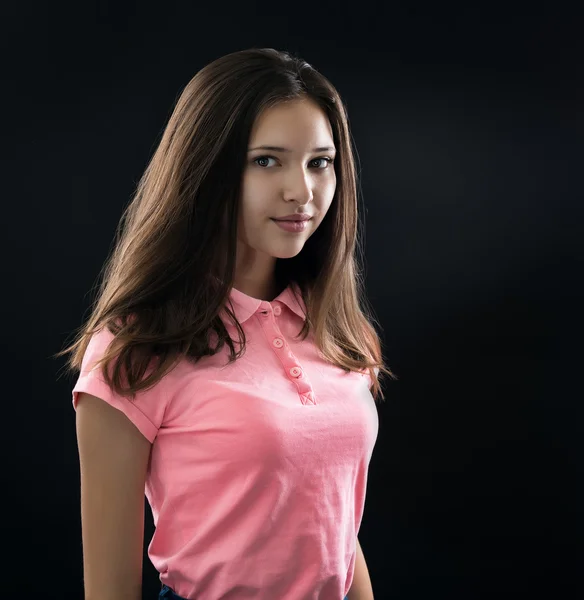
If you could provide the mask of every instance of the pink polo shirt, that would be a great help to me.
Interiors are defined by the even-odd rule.
[[[184,360],[151,389],[137,394],[134,402],[113,393],[91,366],[114,336],[105,328],[92,337],[84,358],[82,370],[72,392],[74,409],[79,391],[96,395],[124,413],[153,445],[144,492],[151,507],[156,528],[148,548],[149,558],[160,574],[160,580],[184,598],[202,600],[253,598],[257,600],[341,600],[352,584],[356,553],[356,539],[363,516],[369,463],[378,433],[378,417],[367,372],[347,373],[321,358],[310,334],[304,342],[293,339],[303,325],[305,304],[297,301],[289,286],[270,303],[231,289],[232,307],[247,337],[247,352],[233,364],[226,367],[228,348],[193,365]],[[237,330],[221,313],[232,339],[237,339]]]

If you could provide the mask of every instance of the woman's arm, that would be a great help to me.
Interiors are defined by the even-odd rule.
[[[142,596],[142,573],[144,526],[144,487],[151,444],[123,413],[96,396],[80,393],[77,407],[76,422],[80,465],[81,487],[81,512],[85,600],[139,600]]]
[[[356,558],[353,581],[347,596],[349,600],[374,600],[373,592],[370,578],[364,555],[357,537],[356,544]]]

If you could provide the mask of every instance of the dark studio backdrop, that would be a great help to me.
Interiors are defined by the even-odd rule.
[[[400,380],[384,382],[386,401],[379,405],[380,433],[371,464],[365,513],[359,536],[378,600],[526,598],[544,590],[553,599],[579,596],[584,546],[582,432],[582,185],[583,92],[577,15],[529,7],[530,11],[483,9],[392,9],[362,3],[343,13],[337,3],[239,5],[236,13],[222,4],[215,13],[199,4],[104,2],[18,5],[3,9],[3,212],[5,331],[2,526],[5,554],[3,574],[6,598],[83,599],[78,455],[71,395],[73,381],[58,375],[65,361],[52,359],[84,316],[91,298],[89,292],[110,249],[117,222],[158,141],[180,90],[202,66],[223,54],[253,46],[278,48],[299,54],[333,81],[347,104],[361,166],[365,230],[366,289],[382,330],[385,360]],[[157,597],[160,585],[144,550],[144,600]],[[145,546],[154,528],[147,511]]]

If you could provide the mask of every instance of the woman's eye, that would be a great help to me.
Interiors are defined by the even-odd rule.
[[[262,166],[263,167],[267,165],[259,164],[258,160],[259,161],[265,161],[274,160],[274,158],[272,157],[264,156],[260,156],[253,160],[254,163],[258,164],[258,166]]]
[[[318,168],[325,169],[334,161],[330,158],[326,157],[320,157],[315,159],[311,162],[318,161],[325,161],[323,167],[321,162],[321,166]]]

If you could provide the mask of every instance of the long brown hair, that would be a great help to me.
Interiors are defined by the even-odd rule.
[[[201,356],[217,354],[226,343],[230,350],[229,365],[245,352],[245,333],[227,304],[234,280],[238,208],[242,177],[250,133],[256,118],[266,109],[284,101],[305,98],[315,101],[329,118],[337,153],[334,165],[337,181],[333,202],[320,225],[295,258],[276,260],[275,277],[279,289],[296,282],[306,306],[308,316],[299,335],[304,340],[311,330],[322,356],[346,371],[369,370],[374,398],[384,397],[374,367],[394,379],[398,378],[383,364],[380,340],[364,293],[361,266],[362,250],[359,232],[357,178],[346,109],[335,87],[308,63],[283,51],[256,48],[230,53],[205,66],[189,82],[178,99],[157,148],[118,224],[113,251],[101,270],[97,294],[86,322],[76,330],[75,341],[54,357],[70,354],[65,368],[78,373],[91,336],[105,326],[116,336],[99,363],[105,381],[116,393],[134,398],[137,391],[152,387],[184,357],[196,363]],[[223,306],[238,331],[240,348],[237,352],[219,313]],[[212,348],[210,341],[213,330],[217,341]]]

